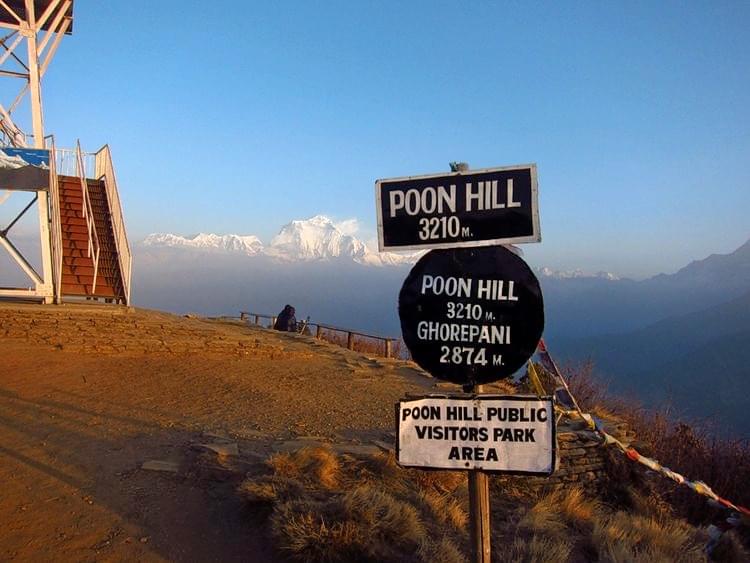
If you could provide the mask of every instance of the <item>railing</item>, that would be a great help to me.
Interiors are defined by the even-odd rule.
[[[87,181],[87,177],[84,166],[83,154],[80,147],[80,141],[77,141],[76,153],[78,166],[76,175],[79,179],[82,192],[82,209],[84,217],[86,221],[88,237],[88,256],[92,259],[94,267],[93,280],[91,293],[95,294],[98,272],[99,258],[100,250],[98,236],[96,231],[95,220],[91,206]]]
[[[353,351],[355,341],[354,337],[357,336],[368,338],[384,343],[384,355],[387,359],[393,357],[393,343],[399,340],[397,338],[385,337],[333,326],[319,323],[307,322],[307,327],[316,326],[315,338],[320,340],[323,336],[323,331],[332,331],[346,334],[346,347]],[[275,324],[277,316],[241,311],[240,314],[240,320],[246,321],[252,318],[255,325],[260,325],[259,320],[267,318],[271,320],[271,329]]]
[[[75,177],[79,176],[79,169],[80,165],[78,160],[80,146],[76,149],[69,149],[59,148],[55,150],[55,158],[57,171],[58,175]],[[91,153],[87,153],[80,151],[83,168],[86,178],[97,179],[96,172],[96,155]]]
[[[110,211],[111,220],[116,246],[126,305],[130,303],[132,256],[126,233],[124,220],[115,173],[110,150],[108,145],[104,145],[94,156],[94,178],[103,179]]]
[[[53,268],[54,297],[55,303],[61,303],[62,270],[63,262],[62,233],[59,188],[56,161],[54,156],[49,160],[50,180],[49,188],[50,194],[49,200],[51,212],[51,240]],[[51,135],[45,138],[45,144],[50,151],[52,155],[56,155],[54,137]]]

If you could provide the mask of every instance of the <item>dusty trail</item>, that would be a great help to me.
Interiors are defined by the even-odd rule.
[[[0,304],[0,560],[39,561],[210,561],[269,560],[272,555],[244,505],[230,493],[235,484],[230,478],[202,473],[197,443],[236,443],[243,454],[263,456],[286,441],[312,435],[347,443],[385,437],[392,428],[392,404],[406,392],[428,391],[435,382],[406,362],[368,357],[306,337],[283,334],[244,325],[178,317],[162,313],[120,308],[76,306],[48,307]],[[173,464],[169,471],[147,471],[141,466],[152,459]]]

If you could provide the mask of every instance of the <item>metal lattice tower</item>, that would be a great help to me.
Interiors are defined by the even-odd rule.
[[[6,146],[44,148],[45,140],[41,84],[44,76],[64,35],[72,33],[73,11],[73,0],[0,0],[0,27],[8,31],[0,38],[0,76],[20,83],[20,89],[13,100],[0,100],[0,134]],[[31,203],[6,227],[0,226],[0,243],[33,282],[34,288],[24,289],[0,288],[0,296],[37,298],[46,303],[51,302],[54,296],[53,261],[50,234],[50,216],[49,193],[48,189],[38,189]],[[13,225],[35,205],[38,211],[41,251],[42,272],[38,274],[8,237],[8,233]],[[14,119],[27,100],[30,119],[30,134]],[[13,192],[0,194],[1,205]]]

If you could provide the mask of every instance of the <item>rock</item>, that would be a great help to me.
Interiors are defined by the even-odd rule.
[[[143,463],[141,468],[145,470],[166,472],[177,473],[179,470],[179,463],[171,461],[155,460],[151,460]]]
[[[374,440],[373,443],[374,444],[379,448],[384,451],[390,453],[394,452],[395,450],[394,446],[379,440]]]
[[[317,447],[322,445],[322,442],[311,440],[288,440],[290,441],[279,442],[272,445],[272,450],[275,452],[290,452],[309,447]]]
[[[251,439],[260,440],[268,439],[272,436],[266,432],[250,429],[241,429],[236,431],[236,435],[247,440]]]
[[[296,440],[305,441],[310,441],[323,442],[327,441],[327,438],[323,436],[315,435],[300,435],[296,437]]]
[[[203,432],[203,436],[224,442],[232,442],[232,438],[225,432],[218,430],[214,431],[207,431]]]
[[[381,450],[378,446],[373,445],[353,444],[333,444],[333,450],[340,454],[348,454],[357,457],[378,455]]]
[[[235,456],[239,455],[239,451],[238,444],[235,442],[231,443],[219,443],[199,444],[195,444],[193,447],[201,449],[207,449],[214,452],[219,455],[224,456]]]

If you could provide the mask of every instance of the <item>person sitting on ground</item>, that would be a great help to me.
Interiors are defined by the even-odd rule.
[[[297,324],[295,316],[295,309],[291,305],[287,304],[278,316],[273,328],[276,330],[283,331],[296,332],[297,328]]]

